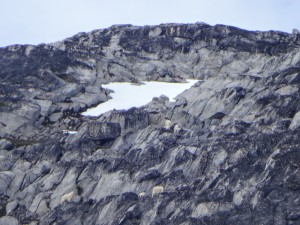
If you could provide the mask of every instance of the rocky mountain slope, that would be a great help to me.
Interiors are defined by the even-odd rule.
[[[250,31],[223,25],[212,26],[202,23],[190,24],[168,24],[139,27],[128,25],[116,26],[87,33],[81,33],[57,43],[36,45],[14,45],[0,49],[0,224],[54,224],[58,225],[67,224],[131,224],[265,224],[300,224],[300,35],[273,31],[264,32]],[[108,100],[110,91],[102,88],[101,84],[116,81],[140,82],[147,80],[184,82],[187,78],[200,80],[193,87],[179,95],[175,103],[163,96],[154,99],[146,106],[125,111],[112,111],[96,117],[84,117],[79,114],[87,108]],[[159,185],[164,188],[163,192],[152,196],[152,188]],[[79,131],[75,134],[66,134],[63,130]]]

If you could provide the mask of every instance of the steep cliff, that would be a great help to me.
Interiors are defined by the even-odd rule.
[[[0,224],[156,224],[300,224],[300,50],[300,35],[273,31],[264,32],[248,31],[225,25],[210,26],[204,23],[190,24],[167,24],[139,27],[128,25],[116,26],[87,33],[81,33],[57,43],[36,45],[15,45],[0,49]],[[110,91],[102,88],[101,84],[116,81],[140,82],[145,80],[183,82],[187,79],[199,79],[198,83],[177,97],[177,101],[171,102],[165,97],[155,98],[146,106],[125,111],[112,111],[98,117],[84,117],[79,114],[87,108],[108,100]],[[164,188],[163,194],[151,196],[152,188],[158,185]],[[62,130],[77,130],[77,134],[67,134]]]

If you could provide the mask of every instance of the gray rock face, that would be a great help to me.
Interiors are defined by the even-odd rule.
[[[9,150],[13,149],[14,146],[13,145],[11,142],[11,141],[5,139],[1,139],[0,142],[0,149]]]
[[[3,225],[18,225],[20,224],[18,220],[16,218],[8,216],[3,216],[5,217],[1,217],[0,220],[0,224]]]
[[[122,133],[135,132],[141,129],[142,129],[146,128],[149,124],[149,114],[147,111],[136,109],[138,108],[132,108],[126,111],[113,111],[109,117],[108,116],[107,121],[109,121],[119,123],[122,128]]]
[[[119,124],[117,123],[105,123],[93,121],[94,122],[89,122],[87,128],[87,136],[89,139],[96,140],[112,140],[116,138],[120,135],[121,131],[121,128]]]
[[[54,123],[61,119],[63,117],[62,113],[54,113],[49,117],[49,121]]]
[[[7,194],[7,190],[11,182],[15,176],[16,175],[12,172],[8,171],[3,171],[5,172],[0,172],[0,182],[1,180],[0,189],[0,193],[1,195],[5,195]]]
[[[289,129],[295,130],[296,129],[300,126],[300,111],[295,114],[289,127]]]
[[[291,34],[276,31],[254,32],[223,25],[210,26],[204,23],[190,24],[168,24],[139,27],[129,25],[117,26],[76,35],[60,42],[35,46],[15,45],[0,49],[0,147],[0,224],[172,224],[300,224],[300,178],[299,174],[300,156],[300,94],[300,41],[298,31]],[[200,80],[195,85],[178,96],[174,103],[164,96],[155,98],[145,106],[124,111],[111,111],[94,118],[82,117],[79,113],[89,107],[110,99],[110,90],[102,89],[101,85],[113,81],[138,83],[145,80],[183,82],[188,78]],[[156,186],[163,186],[163,192],[152,197],[152,189]],[[78,131],[71,134],[64,130]]]

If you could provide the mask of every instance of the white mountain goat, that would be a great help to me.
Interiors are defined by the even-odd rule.
[[[164,192],[164,187],[160,186],[155,186],[154,188],[153,186],[152,193],[152,197],[154,197],[154,196],[159,194],[163,192]]]
[[[172,125],[172,124],[171,120],[166,119],[165,122],[164,127],[166,130],[170,130]]]
[[[139,196],[137,197],[142,198],[146,196],[146,192],[142,192],[137,195]]]
[[[174,133],[177,134],[183,129],[177,124],[174,126]]]
[[[72,200],[74,193],[74,191],[71,192],[62,196],[61,199],[61,204],[65,202],[70,202]]]

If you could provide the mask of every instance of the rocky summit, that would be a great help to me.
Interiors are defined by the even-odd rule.
[[[192,24],[165,24],[154,26],[115,25],[109,28],[75,35],[57,43],[34,45],[16,45],[0,48],[0,225],[28,224],[33,225],[117,225],[193,224],[240,225],[248,224],[263,225],[300,225],[300,32],[287,33],[276,31],[249,31],[230,26],[196,23]],[[198,79],[197,83],[177,97],[174,103],[164,96],[156,97],[145,106],[126,110],[114,110],[95,117],[81,116],[86,109],[109,100],[111,91],[100,86],[112,82],[125,82],[140,83],[145,81],[183,82],[187,79]]]

